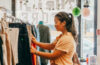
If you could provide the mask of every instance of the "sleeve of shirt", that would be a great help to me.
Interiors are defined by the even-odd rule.
[[[74,48],[72,41],[71,43],[71,39],[61,38],[63,39],[60,39],[57,43],[55,47],[56,50],[60,50],[68,53],[69,52],[73,49],[73,46]]]
[[[56,44],[58,40],[59,40],[61,35],[60,35],[57,37],[56,38],[52,43],[52,44]]]

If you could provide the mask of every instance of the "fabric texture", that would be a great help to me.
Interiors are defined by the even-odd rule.
[[[3,65],[3,52],[2,47],[3,41],[0,35],[0,65]]]
[[[0,34],[1,37],[3,42],[2,46],[3,54],[3,65],[8,65],[7,59],[7,55],[6,42],[6,38],[5,34]]]
[[[67,53],[54,60],[50,60],[51,64],[52,65],[52,64],[61,65],[73,65],[72,58],[74,53],[76,49],[76,45],[75,40],[74,40],[72,35],[70,34],[66,35],[62,35],[57,42],[57,40],[55,40],[54,43],[56,41],[56,45],[55,46],[54,51],[59,50]]]
[[[40,41],[40,36],[39,29],[38,28],[34,28],[36,29],[37,37],[36,36],[37,41],[41,42]],[[40,62],[41,64],[40,57],[41,56],[37,56],[37,63],[36,61],[37,65],[41,65]],[[37,47],[38,52],[40,47],[38,46],[37,46]]]
[[[49,27],[41,24],[38,25],[40,36],[40,42],[50,43],[50,34]]]
[[[36,55],[34,54],[32,54],[32,65],[37,65],[38,63],[37,62],[38,60]],[[34,35],[34,37],[37,37],[37,33],[35,29],[35,26],[31,26],[31,32],[33,33],[30,33]],[[32,45],[35,49],[36,47],[36,45],[32,42],[31,43],[31,47]]]
[[[32,25],[31,27],[31,31],[33,35],[37,38],[37,34],[38,36],[37,31],[35,25]]]
[[[32,61],[30,51],[30,47],[29,40],[28,33],[27,29],[26,24],[22,23],[23,24],[19,23],[10,23],[9,26],[11,28],[19,28],[19,32],[18,41],[18,63],[15,65],[32,65]]]
[[[12,54],[11,50],[11,46],[10,41],[8,37],[8,33],[5,29],[5,32],[7,32],[6,39],[6,45],[7,55],[7,59],[8,65],[11,65],[11,59],[12,57],[11,52]]]
[[[31,36],[32,38],[31,34],[32,36],[31,30],[31,26],[27,25],[27,28],[29,40],[30,47],[31,45]]]
[[[38,25],[40,37],[40,42],[49,43],[50,43],[50,34],[49,27],[46,26],[42,24],[40,24]],[[40,58],[41,61],[41,65],[47,65],[48,64],[48,60],[44,58]],[[40,48],[40,51],[45,52],[50,52],[47,50],[43,50],[45,49]]]
[[[37,65],[36,60],[36,55],[34,54],[32,54],[32,65]],[[36,46],[33,42],[31,45],[32,46],[35,48],[36,48]]]
[[[2,27],[2,35],[1,35],[3,42],[2,49],[3,47],[3,65],[11,65],[11,57],[10,59],[11,56],[10,47],[11,49],[10,44],[7,39],[8,39],[6,35],[4,33],[6,32],[6,28],[8,28],[8,23],[3,20],[2,21],[2,25],[1,23]]]
[[[29,39],[30,46],[34,46],[32,47],[36,48],[36,45],[33,43],[31,43],[31,39],[32,35],[31,37],[32,33],[31,30],[31,26],[27,25],[27,27]],[[31,55],[32,59],[32,65],[36,65],[36,55],[33,54]],[[33,32],[35,31],[33,30],[32,30]],[[35,36],[35,33],[34,34]]]
[[[8,38],[10,42],[11,50],[10,49],[11,53],[11,56],[14,56],[12,57],[8,57],[11,58],[11,60],[13,60],[12,64],[13,62],[13,65],[16,65],[18,62],[18,41],[19,29],[17,28],[8,28],[7,30],[6,28],[7,35],[8,33]]]

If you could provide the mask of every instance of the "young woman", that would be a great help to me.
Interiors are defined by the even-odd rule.
[[[33,42],[40,47],[44,49],[50,50],[54,50],[53,51],[52,53],[48,53],[39,51],[38,52],[35,48],[31,47],[31,53],[33,53],[37,55],[45,58],[50,59],[50,61],[51,65],[73,65],[73,61],[72,60],[73,56],[76,51],[75,52],[76,48],[76,32],[74,23],[73,19],[73,15],[71,14],[69,14],[65,12],[60,12],[56,14],[55,17],[54,22],[55,20],[55,27],[57,31],[61,31],[63,33],[55,39],[55,41],[50,44],[46,43],[44,43],[36,41],[35,37],[32,36],[32,42]]]

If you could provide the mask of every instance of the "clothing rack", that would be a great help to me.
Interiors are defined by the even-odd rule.
[[[11,13],[13,12],[3,7],[0,7],[0,11],[1,10],[7,13]]]
[[[16,65],[26,65],[24,64],[29,65],[33,65],[33,63],[36,63],[36,56],[30,54],[30,50],[31,40],[31,36],[29,35],[33,34],[31,32],[31,27],[30,29],[31,25],[29,26],[26,25],[29,23],[26,23],[22,22],[22,25],[20,21],[20,24],[19,22],[15,22],[14,20],[16,20],[23,21],[19,19],[15,17],[11,16],[7,16],[3,18],[6,18],[1,22],[2,24],[8,22],[6,20],[7,18],[11,19],[15,19],[13,20],[14,21],[10,23],[10,22],[6,25],[10,26],[6,29],[5,28],[3,25],[2,32],[4,28],[5,29],[4,33],[1,34],[5,34],[5,31],[8,35],[8,39],[10,39],[10,44],[9,42],[10,45],[11,43],[12,48],[10,47],[10,50],[13,50],[12,53],[13,53],[13,54],[17,52],[15,51],[12,49],[13,47],[17,48],[15,49],[19,51],[17,53],[18,55],[17,57],[16,54],[15,54],[13,58],[14,58],[13,62],[14,61],[16,62],[12,65],[18,64]],[[12,41],[13,42],[12,40],[17,40],[19,41],[13,43],[17,45],[12,46],[13,45]],[[9,33],[6,32],[7,29]],[[17,58],[17,60],[15,60],[16,56]],[[17,34],[14,33],[18,32],[17,33]],[[11,59],[11,58],[9,55],[10,59]],[[14,39],[13,37],[14,35]],[[9,43],[7,43],[5,43],[7,44]],[[12,54],[11,56],[13,56]]]
[[[4,11],[3,16],[1,19],[1,20],[5,20],[5,22],[8,18],[10,20],[6,22],[9,22],[10,21],[14,23],[21,23],[30,24],[31,26],[31,24],[27,22],[25,23],[26,22],[18,18],[16,18],[16,17],[11,15],[7,15],[7,13],[11,13],[12,12],[7,9],[3,7],[0,7],[0,10],[3,11]]]
[[[22,20],[17,18],[13,16],[6,16],[6,18],[11,19],[13,23],[16,22],[14,23],[18,22],[23,23],[23,21]]]
[[[22,20],[13,16],[9,16],[5,14],[7,13],[4,13],[4,15],[1,20],[3,20],[6,22],[19,23],[23,23],[32,25],[30,23],[26,22],[25,22]],[[8,19],[10,21],[6,21]]]

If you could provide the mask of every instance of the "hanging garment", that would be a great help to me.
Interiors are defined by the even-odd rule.
[[[5,34],[0,34],[0,38],[1,37],[3,42],[2,46],[3,54],[3,65],[8,65],[7,58],[7,51],[6,42],[6,38]]]
[[[36,62],[36,55],[34,54],[32,54],[32,65],[37,65]],[[36,46],[33,42],[31,45],[32,46],[35,48],[36,48]]]
[[[37,39],[36,37],[37,41],[41,42],[40,41],[40,38],[39,29],[35,27],[37,35]],[[41,65],[40,62],[41,64],[40,57],[41,56],[37,56],[37,60],[36,63],[37,65]],[[39,51],[39,46],[37,46],[37,50]]]
[[[46,26],[42,24],[40,24],[38,25],[40,36],[40,42],[49,43],[50,43],[50,35],[49,28]],[[44,58],[40,58],[41,62],[41,65],[47,65],[48,61],[48,60]],[[46,50],[45,50],[41,48],[40,47],[40,51],[46,52],[50,52]]]
[[[1,35],[3,42],[2,49],[3,47],[3,65],[11,65],[11,57],[10,59],[11,56],[10,47],[11,49],[10,44],[7,39],[8,39],[6,33],[5,35],[6,28],[8,28],[7,22],[4,21],[6,20],[2,20],[1,26],[2,24],[2,34]]]
[[[37,63],[37,56],[34,54],[32,54],[32,65],[37,65],[36,61]],[[36,31],[34,27],[35,26],[31,26],[31,32],[33,33],[30,33],[34,35],[35,38],[36,36]],[[31,47],[32,45],[35,49],[36,47],[37,46],[33,43],[31,43]]]
[[[8,37],[8,32],[6,35],[5,33],[6,39],[6,44],[7,56],[7,61],[8,65],[11,65],[11,59],[12,57],[11,52],[12,54],[11,50],[11,46],[10,41]],[[5,31],[6,33],[6,30]]]
[[[31,55],[30,52],[29,41],[27,27],[26,29],[26,24],[22,23],[23,24],[19,23],[10,23],[9,26],[11,28],[19,28],[19,32],[18,41],[18,64],[16,65],[32,65]]]
[[[16,65],[18,63],[18,35],[19,35],[19,29],[18,28],[8,28],[8,29],[6,29],[6,32],[8,34],[8,39],[9,39],[10,45],[11,46],[10,52],[11,51],[11,57],[10,57],[12,61],[10,61],[13,65]],[[12,62],[13,61],[13,62]],[[11,65],[11,64],[10,65]]]
[[[7,22],[4,20],[3,19],[1,26],[2,24],[2,32],[4,33],[6,29],[7,27],[8,29],[8,22]]]
[[[0,35],[0,65],[3,65],[3,52],[2,47],[3,41]]]
[[[49,27],[45,26],[45,25],[40,24],[38,25],[40,36],[40,42],[50,43],[50,34]]]
[[[15,61],[17,61],[17,59],[14,59],[19,56],[16,56],[16,50],[15,50],[17,45],[16,45],[16,40],[13,39],[16,39],[16,36],[14,36],[14,35],[17,35],[18,36],[18,35],[16,34],[17,32],[16,29],[13,30],[13,32],[11,32],[12,31],[12,29],[9,29],[9,28],[4,28],[5,32],[8,34],[1,34],[2,37],[3,37],[3,41],[4,43],[3,43],[3,52],[5,53],[3,55],[4,57],[3,57],[4,62],[3,63],[4,65],[16,65]],[[12,48],[12,45],[13,45],[13,48]],[[16,33],[14,34],[15,31]],[[12,42],[13,44],[11,44]],[[12,51],[12,50],[14,50]],[[13,34],[14,34],[14,35]],[[13,36],[14,36],[14,37]],[[12,37],[12,38],[11,38]],[[12,41],[13,41],[13,42]],[[14,56],[14,57],[13,56]],[[12,62],[13,61],[13,62]]]
[[[0,20],[0,34],[2,31],[2,25]]]
[[[36,39],[37,37],[37,32],[34,24],[33,26],[32,24],[31,29],[32,33],[35,37]]]
[[[31,47],[31,41],[32,37],[31,26],[29,25],[27,25],[27,28],[29,40],[30,45]]]
[[[31,26],[27,25],[28,34],[29,38],[30,46],[34,46],[32,47],[36,48],[36,45],[32,43],[31,44],[32,35],[31,30]],[[32,65],[36,65],[36,55],[33,54],[31,55],[32,59]]]
[[[37,40],[38,41],[40,41],[39,31],[38,28],[35,27],[35,25],[32,25],[31,28],[32,33]],[[36,56],[36,65],[41,65],[40,62],[40,57],[38,56]],[[36,47],[36,48],[39,52],[39,47],[37,46]],[[34,46],[35,46],[34,42],[33,45]]]

